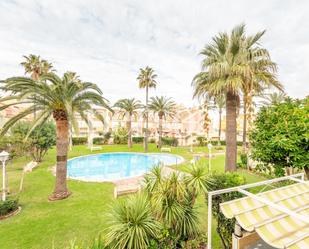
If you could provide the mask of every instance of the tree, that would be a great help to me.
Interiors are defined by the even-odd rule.
[[[287,99],[283,102],[272,106],[262,107],[259,112],[254,123],[254,128],[250,135],[250,139],[252,147],[252,158],[265,164],[273,166],[275,170],[275,174],[278,176],[284,175],[289,167],[305,170],[308,180],[309,178],[309,168],[308,164],[309,156],[309,123],[308,119],[309,113],[309,96],[305,100],[299,100]]]
[[[53,122],[48,122],[44,123],[39,126],[35,127],[30,134],[28,140],[24,140],[29,132],[31,128],[31,123],[23,122],[19,122],[11,128],[11,134],[16,137],[19,137],[19,142],[26,146],[26,150],[29,151],[33,159],[37,162],[41,162],[43,158],[49,149],[56,144],[56,133],[55,126]]]
[[[194,88],[194,97],[215,97],[224,94],[226,102],[226,157],[225,166],[226,170],[231,171],[236,170],[237,151],[237,125],[236,121],[237,115],[237,109],[241,94],[246,91],[251,94],[251,89],[256,89],[255,85],[264,86],[268,86],[278,84],[274,73],[276,68],[273,62],[269,61],[269,56],[267,50],[259,47],[258,43],[264,32],[260,32],[252,36],[246,36],[245,29],[245,25],[242,24],[234,28],[230,34],[222,33],[214,37],[212,43],[206,46],[200,53],[204,58],[202,62],[202,72],[198,73],[194,78],[192,84]]]
[[[47,61],[43,59],[40,58],[40,56],[36,56],[36,55],[31,54],[28,56],[23,56],[25,60],[25,61],[21,63],[25,70],[25,74],[30,74],[30,75],[33,80],[37,80],[44,74],[49,73],[53,71],[53,65]]]
[[[131,129],[132,116],[137,116],[137,110],[142,108],[142,106],[140,103],[140,101],[133,98],[131,99],[121,99],[115,103],[114,107],[116,107],[120,109],[120,113],[122,116],[123,118],[126,114],[127,116],[127,121],[128,139],[128,147],[131,148],[132,148],[132,127]]]
[[[70,77],[65,73],[62,78],[53,73],[49,73],[41,76],[38,82],[28,77],[13,77],[3,81],[1,89],[7,93],[8,97],[2,98],[1,102],[10,101],[10,104],[6,104],[0,108],[2,110],[14,105],[27,104],[28,107],[20,112],[5,123],[1,130],[2,135],[6,133],[15,123],[32,113],[36,109],[38,113],[28,134],[29,135],[35,127],[45,122],[52,116],[56,123],[56,132],[57,136],[56,143],[57,158],[56,173],[56,181],[54,191],[49,197],[50,200],[57,200],[67,198],[70,194],[66,184],[67,172],[67,164],[69,124],[70,122],[78,133],[78,123],[75,114],[77,113],[88,123],[87,113],[92,112],[97,118],[103,122],[103,117],[91,106],[94,105],[104,107],[112,111],[108,105],[106,99],[102,97],[102,92],[97,85],[89,82],[77,82]]]
[[[275,93],[266,94],[263,96],[262,96],[264,99],[264,101],[262,101],[262,105],[276,105],[281,103],[285,101],[287,97],[287,95],[283,92],[273,92]]]
[[[159,118],[159,141],[158,145],[160,149],[162,145],[162,125],[163,117],[166,118],[168,117],[173,118],[176,112],[176,106],[175,102],[170,99],[172,98],[167,98],[162,96],[160,97],[153,97],[152,96],[151,101],[148,107],[154,114],[154,115],[157,114]]]
[[[219,115],[218,130],[218,143],[219,145],[221,144],[221,140],[222,124],[222,114],[223,110],[225,107],[225,96],[223,95],[219,95],[215,97],[214,100],[215,105],[218,110]]]
[[[107,215],[108,229],[105,238],[106,244],[112,249],[147,249],[150,245],[150,240],[158,238],[161,229],[161,225],[158,221],[153,218],[151,205],[146,195],[138,195],[136,196],[132,196],[128,199],[116,202],[110,214]]]
[[[148,152],[148,108],[148,94],[149,88],[156,88],[157,81],[156,83],[156,81],[157,75],[155,74],[153,69],[147,66],[147,67],[143,69],[141,68],[138,76],[137,79],[139,83],[139,88],[145,88],[146,90],[146,101],[145,112],[146,120],[145,137],[144,141],[145,145],[145,152]]]

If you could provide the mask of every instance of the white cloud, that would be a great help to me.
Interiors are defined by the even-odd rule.
[[[270,51],[273,58],[279,65],[279,77],[289,94],[294,97],[303,97],[309,93],[309,37],[307,33],[309,26],[309,4],[306,0],[292,1],[273,1],[261,0],[257,2],[245,0],[227,1],[185,0],[181,1],[153,0],[144,1],[140,0],[108,1],[97,0],[85,1],[68,0],[66,1],[54,0],[36,1],[24,0],[0,0],[0,7],[0,47],[1,51],[0,62],[0,78],[23,74],[23,70],[19,65],[23,56],[31,53],[38,54],[52,62],[60,73],[69,70],[78,72],[84,80],[97,82],[103,90],[106,97],[113,101],[123,97],[137,97],[144,100],[144,92],[138,89],[136,79],[139,68],[150,64],[158,74],[158,87],[152,94],[160,94],[172,97],[179,102],[192,105],[191,79],[198,72],[200,64],[199,51],[218,31],[225,31],[242,22],[246,22],[249,33],[264,29],[268,30],[262,42]]]

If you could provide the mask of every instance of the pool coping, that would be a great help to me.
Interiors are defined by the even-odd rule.
[[[97,153],[84,155],[75,157],[68,159],[68,161],[74,160],[75,159],[84,157],[89,156],[95,156],[105,154],[130,154],[149,155],[171,155],[176,157],[180,159],[179,164],[177,161],[177,164],[172,164],[162,165],[162,167],[168,167],[181,164],[185,162],[186,160],[181,156],[176,154],[168,153],[163,153],[157,152],[153,153],[133,152],[105,152],[101,153]],[[131,180],[137,180],[144,177],[143,176],[148,172],[146,172],[140,175],[131,176],[108,180],[96,180],[84,179],[80,177],[71,177],[67,176],[67,179],[69,179],[83,182],[96,183],[112,183],[116,184],[122,181]]]

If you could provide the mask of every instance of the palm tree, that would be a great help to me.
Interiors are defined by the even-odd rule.
[[[276,92],[268,94],[266,94],[263,96],[262,96],[265,100],[260,103],[263,105],[274,105],[282,103],[287,97],[287,95],[282,91],[280,92]]]
[[[146,103],[145,110],[146,120],[145,137],[144,141],[145,147],[145,152],[148,152],[148,108],[148,94],[149,88],[156,88],[157,81],[156,83],[156,81],[157,75],[155,74],[153,69],[147,66],[145,69],[140,68],[140,72],[137,78],[137,79],[139,83],[139,88],[145,88],[146,90]]]
[[[132,148],[132,127],[131,129],[132,116],[137,116],[137,110],[142,108],[142,106],[140,103],[140,101],[133,98],[131,99],[121,99],[114,104],[114,107],[116,107],[120,109],[120,114],[124,117],[126,114],[127,116],[127,120],[128,140],[128,147],[131,148]]]
[[[151,97],[151,101],[148,107],[153,113],[158,115],[159,119],[159,138],[158,147],[161,148],[162,144],[162,125],[163,117],[166,118],[168,117],[173,118],[176,113],[176,103],[169,98],[167,98],[162,96],[160,97]]]
[[[105,240],[108,248],[115,249],[145,249],[149,248],[152,239],[157,239],[159,235],[161,227],[160,223],[153,218],[151,205],[146,195],[136,195],[128,198],[128,199],[116,202],[111,212],[107,217],[108,228],[107,232],[105,236]]]
[[[221,144],[221,140],[222,124],[222,116],[223,110],[225,107],[225,96],[223,95],[219,95],[214,98],[214,102],[215,106],[218,110],[219,115],[218,132],[218,143],[219,145]]]
[[[260,47],[258,43],[265,31],[247,37],[245,31],[245,24],[234,27],[231,34],[221,33],[213,38],[213,42],[205,47],[201,52],[204,57],[202,64],[202,71],[194,77],[192,84],[194,88],[194,97],[200,97],[206,95],[213,97],[224,94],[226,102],[226,118],[227,122],[226,133],[226,159],[225,166],[226,170],[231,171],[236,170],[237,151],[237,125],[236,121],[237,113],[237,108],[241,94],[246,92],[251,96],[255,89],[265,88],[270,86],[281,87],[275,76],[276,66],[270,59],[268,51]]]
[[[107,103],[107,100],[102,97],[102,92],[97,85],[92,83],[72,80],[69,74],[65,73],[62,78],[53,73],[49,73],[41,76],[38,82],[28,77],[15,77],[2,81],[3,86],[0,88],[8,94],[8,97],[2,98],[1,103],[10,100],[12,102],[1,107],[0,111],[14,105],[26,104],[29,106],[6,122],[1,130],[1,135],[5,134],[16,122],[31,114],[35,108],[39,112],[29,132],[29,135],[35,127],[45,122],[52,116],[56,123],[56,131],[57,135],[56,146],[57,153],[56,180],[54,191],[49,198],[51,200],[57,200],[67,198],[70,193],[67,187],[66,179],[67,177],[67,158],[68,148],[69,122],[78,133],[78,123],[74,114],[78,113],[88,124],[87,113],[92,112],[97,118],[103,122],[103,117],[91,107],[94,105],[101,106],[111,110]]]
[[[39,79],[41,75],[54,71],[53,69],[53,65],[47,61],[43,59],[40,58],[40,56],[36,56],[36,55],[31,54],[28,56],[23,56],[25,59],[25,61],[21,63],[25,70],[25,74],[30,74],[32,79],[34,80],[38,80]]]

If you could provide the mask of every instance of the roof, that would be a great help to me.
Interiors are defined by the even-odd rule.
[[[268,244],[276,248],[285,249],[304,249],[309,248],[309,182],[302,181],[298,183],[283,187],[268,191],[255,195],[243,190],[248,196],[243,198],[238,199],[220,204],[221,210],[227,218],[235,218],[243,229],[250,232],[256,231],[263,240]]]

